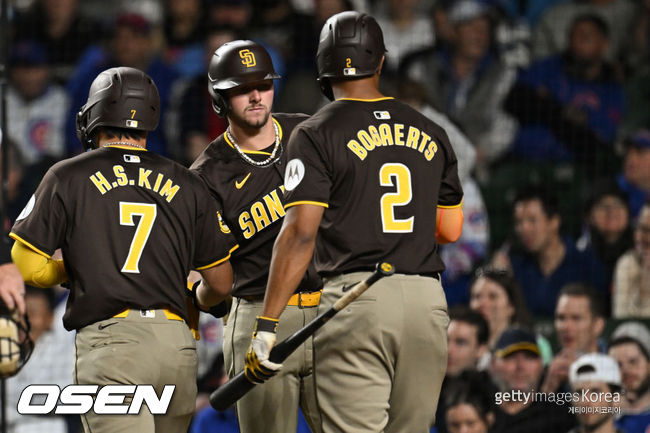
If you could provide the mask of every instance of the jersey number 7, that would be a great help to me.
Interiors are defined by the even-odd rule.
[[[130,246],[126,260],[122,268],[121,272],[128,273],[140,273],[139,267],[139,263],[143,250],[151,232],[153,225],[157,215],[157,208],[155,204],[127,202],[119,202],[120,212],[120,225],[131,226],[135,225],[133,216],[141,216]]]

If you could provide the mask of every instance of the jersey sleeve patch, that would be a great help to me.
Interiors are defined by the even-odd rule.
[[[287,191],[292,191],[300,184],[303,179],[305,175],[305,167],[302,161],[297,158],[293,158],[295,159],[290,160],[285,171],[285,175],[284,184]]]

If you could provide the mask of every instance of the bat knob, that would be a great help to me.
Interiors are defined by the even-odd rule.
[[[395,273],[395,269],[393,265],[387,262],[380,262],[376,264],[376,269],[383,277],[388,276],[389,276]]]

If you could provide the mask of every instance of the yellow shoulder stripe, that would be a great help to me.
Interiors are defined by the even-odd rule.
[[[145,148],[141,148],[129,146],[119,145],[108,145],[106,146],[102,146],[104,147],[117,148],[131,151],[147,151],[147,149]]]
[[[356,101],[365,102],[375,102],[385,100],[390,100],[395,98],[393,97],[382,97],[378,98],[371,99],[351,98],[339,98],[338,100]]]
[[[9,235],[9,237],[10,237],[16,241],[20,242],[28,247],[37,253],[43,256],[48,259],[51,259],[51,255],[49,255],[25,240],[13,232],[12,231]]]
[[[327,208],[330,206],[326,203],[315,201],[294,201],[296,202],[291,202],[284,205],[285,210],[286,209],[293,206],[306,204],[315,205]]]
[[[213,267],[230,259],[232,252],[234,252],[238,247],[239,249],[239,244],[237,244],[229,250],[229,252],[227,256],[210,264],[196,268],[196,270],[204,270]]]

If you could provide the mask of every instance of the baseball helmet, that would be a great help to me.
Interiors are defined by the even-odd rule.
[[[271,57],[264,47],[257,43],[249,40],[236,40],[224,44],[216,50],[210,62],[208,74],[208,88],[212,101],[212,105],[216,114],[222,117],[226,116],[229,108],[227,100],[224,95],[224,91],[249,83],[266,80],[280,78],[274,69]]]
[[[92,135],[95,129],[100,126],[106,126],[145,131],[152,131],[158,126],[160,115],[160,98],[156,85],[148,75],[138,69],[127,67],[118,67],[105,70],[97,76],[91,85],[87,102],[80,110],[76,119],[77,136],[86,150],[96,147],[92,140]]]
[[[22,317],[16,312],[9,311],[5,305],[0,302],[0,378],[6,378],[11,377],[18,373],[28,360],[34,348],[34,344],[29,335],[30,327],[29,322],[26,315]]]
[[[318,80],[322,91],[330,100],[334,99],[329,79],[336,78],[354,79],[370,76],[377,72],[386,49],[384,43],[382,30],[374,18],[366,14],[353,11],[346,11],[334,15],[328,19],[321,30],[317,56]]]

